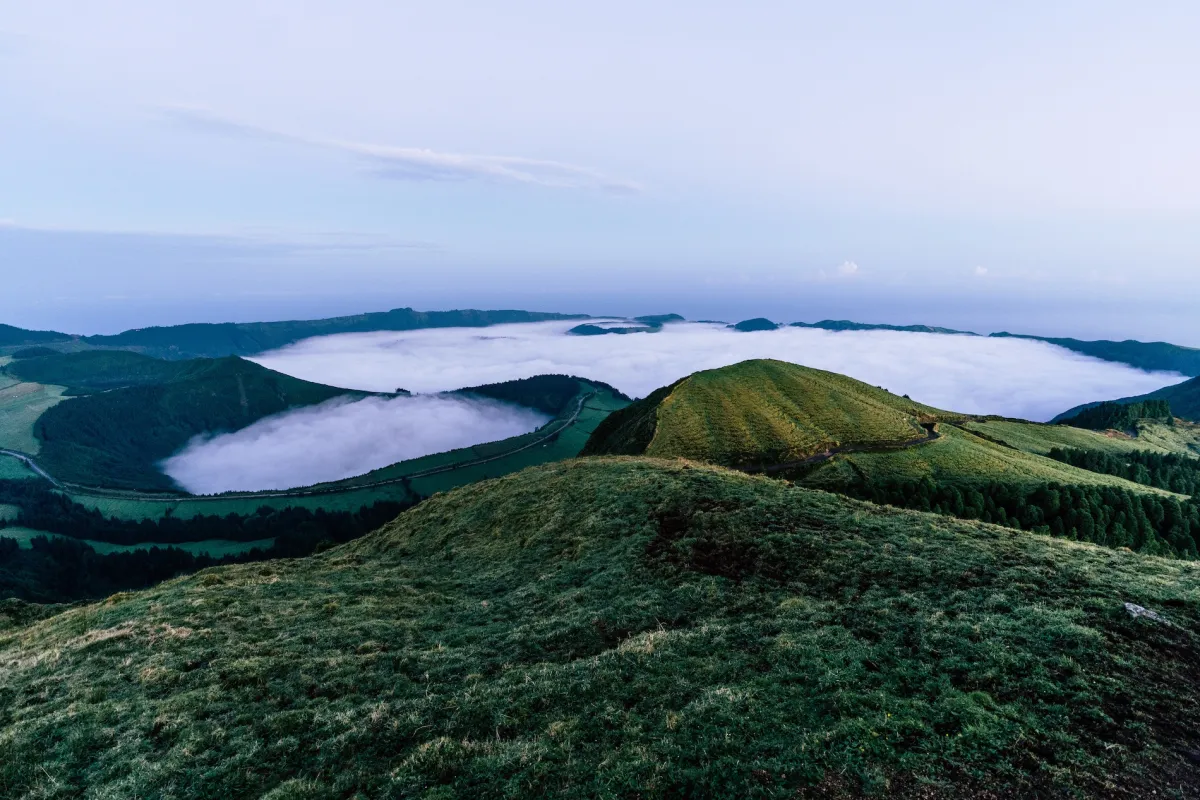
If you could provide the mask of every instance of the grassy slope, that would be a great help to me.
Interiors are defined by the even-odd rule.
[[[43,413],[63,400],[64,387],[24,382],[14,383],[0,375],[0,437],[0,447],[36,455],[40,449],[40,443],[34,434],[35,423]],[[6,462],[12,459],[3,458]]]
[[[302,381],[234,357],[222,359],[202,359],[186,362],[171,382],[131,387],[71,399],[50,409],[37,420],[35,431],[43,446],[39,461],[54,477],[67,482],[125,488],[167,490],[175,488],[171,480],[157,469],[157,463],[183,447],[194,435],[236,430],[261,418],[294,407],[310,405],[347,393],[341,389]]]
[[[171,362],[125,351],[92,350],[15,360],[4,367],[6,373],[21,380],[66,386],[72,393],[81,394],[131,386],[157,384],[179,379],[188,369],[188,362]]]
[[[952,425],[940,425],[941,438],[927,444],[901,450],[843,454],[821,465],[803,479],[804,484],[833,490],[864,475],[871,480],[918,480],[927,476],[935,481],[968,484],[999,482],[1015,485],[1037,486],[1052,482],[1068,485],[1088,485],[1113,486],[1140,493],[1169,494],[1159,490],[1112,476],[1087,471],[1035,454],[997,444]]]
[[[633,459],[588,459],[543,467],[432,498],[382,531],[319,557],[218,569],[0,632],[0,794],[11,797],[366,797],[637,796],[841,797],[867,792],[893,797],[1148,796],[1195,796],[1200,767],[1180,755],[1197,745],[1200,573],[1195,566],[855,502],[713,467]],[[1128,600],[1164,613],[1179,627],[1129,617],[1121,605]]]
[[[919,422],[951,416],[841,375],[772,360],[751,360],[729,367],[697,373],[639,404],[639,410],[630,409],[626,421],[618,420],[589,446],[588,453],[643,453],[660,457],[682,457],[729,465],[769,464],[801,459],[837,446],[912,441],[926,435]],[[640,450],[650,426],[651,410],[655,415],[653,438]]]
[[[1200,426],[1183,425],[1169,426],[1152,423],[1144,424],[1136,438],[1114,432],[1098,432],[1061,425],[1049,425],[1009,420],[983,420],[964,423],[964,428],[1028,453],[1046,455],[1055,447],[1102,451],[1115,454],[1143,451],[1166,453],[1194,454],[1200,446]]]

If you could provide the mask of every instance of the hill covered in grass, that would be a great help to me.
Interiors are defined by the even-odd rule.
[[[714,467],[639,459],[584,459],[541,467],[432,498],[374,534],[316,557],[216,569],[44,618],[17,608],[0,634],[0,792],[9,797],[456,797],[547,796],[905,798],[1194,796],[1200,787],[1198,747],[1200,576],[1192,565],[856,502]]]
[[[165,380],[72,398],[48,409],[35,421],[34,432],[41,445],[38,462],[59,480],[70,483],[131,489],[174,490],[176,485],[156,465],[185,445],[193,436],[237,430],[267,416],[296,407],[311,405],[353,392],[300,380],[235,357],[216,359],[197,359],[177,364],[150,359],[155,365],[166,365]]]
[[[615,413],[598,428],[583,454],[643,454],[659,457],[681,457],[732,466],[763,466],[804,459],[833,449],[866,445],[890,445],[915,441],[929,436],[923,425],[954,416],[841,375],[773,360],[751,360],[724,368],[698,372]]]

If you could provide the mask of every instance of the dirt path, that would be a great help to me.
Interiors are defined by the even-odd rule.
[[[942,437],[937,428],[938,423],[920,423],[927,433],[924,437],[904,442],[851,445],[827,449],[821,453],[802,459],[773,465],[744,467],[738,468],[742,471],[754,474],[761,473],[770,474],[828,461],[838,455],[859,452],[882,452],[906,449],[924,445]]]

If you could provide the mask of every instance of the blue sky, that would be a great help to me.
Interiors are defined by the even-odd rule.
[[[88,333],[179,321],[314,316],[395,307],[501,306],[608,313],[680,312],[695,317],[849,318],[1088,336],[1137,336],[1200,345],[1200,322],[1192,309],[1200,293],[1200,50],[1200,11],[1192,3],[1157,3],[1152,11],[1116,2],[891,3],[564,3],[230,2],[0,0],[0,266],[5,278],[0,321]]]

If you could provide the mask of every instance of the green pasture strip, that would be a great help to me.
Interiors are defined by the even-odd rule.
[[[87,507],[96,509],[106,516],[122,519],[160,519],[168,513],[180,518],[187,519],[202,515],[224,516],[229,514],[250,515],[263,506],[273,509],[296,508],[333,511],[353,511],[380,501],[406,502],[412,499],[411,493],[400,483],[379,487],[354,489],[310,495],[259,495],[224,497],[183,497],[167,500],[152,500],[98,495],[73,491],[67,492],[71,499]]]
[[[942,437],[926,444],[905,449],[839,455],[804,478],[805,485],[834,489],[863,475],[870,481],[918,480],[928,478],[940,483],[951,482],[965,485],[1001,482],[1024,486],[1058,483],[1069,485],[1111,486],[1139,493],[1179,496],[1112,476],[1089,472],[1040,456],[1000,445],[944,423],[939,429]]]
[[[1046,455],[1055,447],[1107,452],[1116,455],[1135,451],[1172,452],[1187,452],[1188,431],[1173,433],[1169,425],[1147,424],[1136,438],[1121,433],[1093,431],[1062,425],[1051,425],[1008,420],[969,421],[961,426],[971,431],[1028,453]]]
[[[15,479],[40,478],[37,474],[27,466],[20,460],[14,457],[0,454],[0,479]]]
[[[42,445],[34,435],[34,424],[44,412],[65,399],[62,395],[65,389],[61,386],[32,383],[15,383],[0,389],[0,447],[37,455]]]
[[[207,555],[213,558],[219,558],[229,555],[239,555],[255,549],[267,550],[275,543],[273,538],[244,542],[225,540],[208,540],[180,543],[147,542],[133,545],[123,545],[84,539],[76,540],[89,546],[100,555],[151,549],[157,547],[162,549],[173,548],[185,551],[196,556]],[[62,534],[36,530],[23,527],[12,526],[0,529],[0,539],[5,537],[15,539],[22,548],[29,549],[33,538],[40,536],[50,538],[73,539]]]

